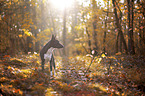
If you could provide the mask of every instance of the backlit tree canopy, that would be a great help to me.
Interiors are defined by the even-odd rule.
[[[55,34],[60,41],[66,45],[64,49],[66,54],[73,55],[84,54],[91,53],[93,50],[97,55],[103,52],[105,52],[111,55],[120,52],[123,54],[145,54],[143,50],[145,49],[145,7],[144,9],[145,3],[143,0],[129,0],[125,1],[119,0],[90,0],[86,1],[74,0],[57,0],[14,0],[0,0],[0,17],[1,41],[0,50],[2,54],[7,54],[14,55],[19,52],[35,52],[33,51],[39,52],[40,48],[49,40],[52,34]]]

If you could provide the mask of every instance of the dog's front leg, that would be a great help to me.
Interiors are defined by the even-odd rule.
[[[54,69],[54,77],[55,75],[55,62],[53,54],[52,55],[52,65]]]
[[[53,76],[52,71],[52,60],[50,60],[50,76]]]
[[[54,59],[53,54],[52,54],[50,62],[50,69],[51,77],[53,75],[52,72],[52,65],[54,68],[54,77],[55,75],[55,63]]]

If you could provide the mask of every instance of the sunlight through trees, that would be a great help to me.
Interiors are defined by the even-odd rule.
[[[50,95],[59,94],[68,96],[76,94],[82,96],[90,95],[95,96],[99,94],[100,96],[107,95],[114,96],[112,95],[129,96],[143,96],[145,91],[145,68],[145,50],[145,0],[0,0],[0,96],[30,95],[31,96],[35,95],[42,96],[46,94]],[[40,69],[41,63],[39,54],[42,48],[50,39],[52,35],[55,35],[58,41],[64,45],[63,49],[53,51],[56,63],[56,77],[51,78],[49,64],[45,64],[46,70],[42,71]]]

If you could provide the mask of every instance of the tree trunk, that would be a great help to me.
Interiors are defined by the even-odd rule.
[[[106,51],[105,47],[106,39],[106,33],[107,29],[106,31],[107,27],[107,19],[106,17],[105,24],[105,28],[103,41],[103,53],[107,52]],[[108,13],[108,12],[107,11],[107,13]],[[107,17],[108,17],[108,16],[107,15]]]
[[[119,49],[121,50],[119,50],[122,54],[122,39],[120,35],[120,44]]]
[[[50,17],[51,21],[49,22],[52,22],[53,34],[57,35],[55,34],[57,34],[55,24],[54,19],[54,15],[53,17],[52,11],[50,12],[51,18]]]
[[[86,32],[88,37],[88,41],[89,51],[90,55],[92,50],[91,49],[91,40],[90,35],[88,31],[88,28],[86,26]]]
[[[32,18],[34,25],[32,28],[32,31],[36,39],[34,49],[35,52],[39,52],[40,48],[39,50],[39,41],[37,39],[38,29],[34,26],[37,26],[37,19],[36,15],[37,17],[36,11],[36,7],[32,8],[32,14],[33,12]]]
[[[116,53],[118,53],[118,45],[119,35],[119,31],[118,33],[116,43]]]
[[[116,26],[120,35],[120,36],[122,39],[122,40],[126,54],[128,54],[126,42],[124,38],[123,33],[121,27],[121,23],[120,25],[119,19],[117,13],[117,9],[115,8],[117,8],[115,0],[112,0],[113,5],[114,9],[115,19],[116,17],[116,23],[115,21],[116,25]]]
[[[130,55],[131,53],[131,55],[135,54],[134,44],[133,37],[133,19],[134,15],[133,17],[134,13],[133,11],[134,7],[133,9],[134,1],[135,0],[127,0],[128,8],[128,51]]]
[[[64,9],[63,22],[63,44],[64,46],[63,51],[63,55],[66,56],[66,8]]]
[[[93,0],[92,1],[93,10],[92,8],[93,19],[93,23],[92,21],[93,27],[93,39],[94,43],[93,41],[94,48],[93,46],[94,54],[92,55],[97,55],[98,54],[98,50],[97,37],[97,20],[96,9],[97,5],[96,7],[96,2],[97,1]]]
[[[106,41],[106,37],[107,27],[107,23],[109,10],[109,0],[107,2],[107,17],[105,19],[105,28],[103,41],[103,51],[105,54],[106,50],[105,46],[106,44],[105,45]]]

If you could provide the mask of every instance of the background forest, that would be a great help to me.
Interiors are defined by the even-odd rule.
[[[107,55],[112,55],[119,52],[123,54],[132,54],[144,55],[145,53],[145,10],[145,4],[144,0],[97,0],[87,0],[81,1],[77,0],[73,0],[71,5],[67,6],[63,6],[63,8],[58,8],[53,4],[58,3],[57,6],[61,6],[58,4],[64,4],[60,0],[52,4],[51,0],[0,0],[0,34],[1,32],[0,39],[0,52],[3,54],[15,55],[21,52],[27,53],[30,52],[39,52],[42,46],[48,42],[52,34],[56,35],[58,40],[59,40],[64,44],[63,55],[71,56],[74,55],[85,55],[92,52],[92,50],[96,51],[98,55],[103,52],[109,54]]]
[[[0,96],[145,96],[145,26],[145,0],[0,0]],[[50,72],[49,63],[45,64],[45,70],[41,71],[40,51],[45,44],[51,39],[53,33],[63,46],[64,44],[64,48],[54,51],[54,55],[56,64],[56,76],[50,76]]]

